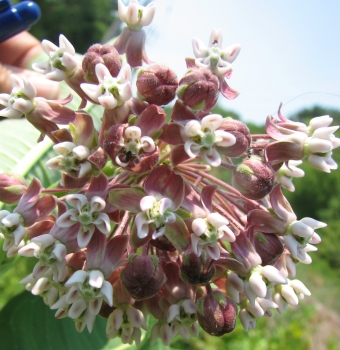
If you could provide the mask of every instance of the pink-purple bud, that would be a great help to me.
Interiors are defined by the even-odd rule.
[[[246,124],[238,120],[230,118],[225,118],[219,128],[220,129],[230,133],[235,136],[236,140],[234,145],[227,148],[227,151],[223,153],[229,157],[236,157],[240,156],[249,148],[251,141],[251,136],[250,131]]]
[[[178,97],[182,100],[184,104],[190,107],[195,110],[209,110],[213,108],[216,104],[218,99],[219,93],[219,82],[216,76],[206,69],[202,68],[194,68],[189,70],[181,80],[180,79],[179,86],[177,92]]]
[[[109,45],[93,44],[88,50],[84,56],[82,64],[82,67],[84,71],[86,80],[91,83],[95,83],[98,84],[99,82],[95,72],[95,66],[99,63],[104,64],[108,69],[112,77],[117,77],[118,74],[121,68],[121,60],[117,50],[113,46]]]
[[[233,186],[237,189],[246,197],[250,199],[257,200],[261,199],[270,193],[275,183],[275,173],[269,164],[267,164],[260,158],[256,156],[252,156],[236,167],[233,173],[233,178],[232,182]]]
[[[208,283],[214,275],[215,271],[214,267],[209,264],[211,260],[204,250],[199,257],[193,252],[184,252],[182,256],[182,262],[180,270],[181,278],[185,281],[192,285],[200,285]]]
[[[216,290],[198,299],[197,304],[198,311],[197,314],[199,323],[202,328],[209,334],[215,336],[221,336],[234,330],[236,324],[237,308],[236,303],[230,298],[226,296],[220,291]]]
[[[140,256],[136,254],[131,254],[129,257],[129,261],[127,265],[121,273],[121,279],[126,290],[134,299],[139,300],[150,298],[157,294],[166,281],[166,277],[159,263],[159,259],[155,256]]]
[[[24,192],[27,188],[27,185],[24,179],[19,177],[19,176],[3,173],[5,174],[0,174],[0,201],[7,204],[16,204],[19,200]]]
[[[176,74],[169,68],[162,65],[155,64],[149,66],[145,68],[141,68],[138,73],[136,84],[139,95],[141,99],[146,101],[150,104],[161,105],[165,105],[172,101],[175,97],[176,90],[178,86],[178,82]]]
[[[254,243],[256,252],[260,255],[262,262],[262,266],[271,265],[275,265],[276,260],[280,258],[283,252],[284,248],[282,243],[280,239],[273,233],[268,233],[256,232],[254,236]]]

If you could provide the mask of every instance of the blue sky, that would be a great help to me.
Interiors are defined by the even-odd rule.
[[[282,112],[287,116],[302,108],[317,104],[327,107],[340,108],[340,1],[336,0],[183,0],[157,0],[157,11],[153,22],[148,28],[147,53],[150,59],[169,66],[175,70],[179,78],[186,72],[184,57],[193,57],[191,41],[193,37],[197,37],[207,44],[213,28],[223,30],[223,48],[235,43],[241,44],[241,52],[233,64],[234,72],[228,83],[233,88],[240,91],[240,95],[233,101],[224,100],[224,105],[240,114],[243,120],[263,123],[268,114],[275,114],[280,102],[284,102]]]

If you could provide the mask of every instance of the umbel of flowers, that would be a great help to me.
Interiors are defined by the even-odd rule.
[[[167,346],[177,334],[187,338],[199,335],[199,324],[205,332],[217,336],[232,332],[238,318],[245,330],[254,329],[258,318],[271,316],[274,311],[282,312],[288,305],[295,305],[311,292],[295,277],[297,263],[311,264],[310,254],[321,240],[315,231],[326,224],[311,218],[298,218],[282,193],[282,186],[293,192],[292,178],[304,175],[297,165],[306,160],[321,171],[328,172],[338,167],[332,158],[333,149],[340,145],[340,140],[333,135],[338,126],[330,126],[333,119],[326,115],[312,119],[309,126],[288,120],[279,112],[279,120],[269,115],[266,126],[267,135],[251,135],[247,126],[238,120],[211,112],[220,94],[231,100],[239,94],[227,84],[233,69],[232,64],[241,50],[239,45],[223,46],[221,32],[214,29],[207,46],[197,38],[193,40],[194,58],[186,58],[188,70],[180,80],[169,67],[150,62],[145,53],[143,26],[150,24],[155,12],[155,3],[143,7],[133,0],[126,6],[118,0],[118,15],[127,25],[113,45],[93,44],[80,62],[76,57],[74,48],[64,36],[60,36],[59,47],[45,40],[41,43],[48,57],[46,62],[35,64],[34,68],[46,74],[47,78],[59,81],[64,80],[82,99],[81,108],[90,103],[103,106],[100,130],[95,130],[91,115],[81,109],[74,111],[64,106],[72,97],[58,101],[49,101],[37,96],[31,81],[12,75],[13,90],[10,95],[0,93],[0,103],[5,106],[0,115],[10,118],[26,117],[41,133],[40,141],[47,135],[54,143],[55,156],[46,163],[47,170],[61,172],[60,184],[55,188],[44,189],[37,178],[29,184],[14,174],[0,174],[0,198],[3,202],[16,205],[12,212],[0,210],[0,235],[8,257],[18,254],[36,258],[36,264],[31,274],[22,281],[33,294],[42,296],[48,306],[56,311],[55,318],[72,317],[77,331],[92,330],[96,317],[107,317],[106,337],[120,337],[123,343],[140,343],[142,329],[147,330],[147,317],[151,316],[157,320],[151,331],[151,344],[159,337]],[[229,169],[233,177],[230,184],[209,174],[211,168]],[[164,106],[171,103],[171,119],[166,118]],[[137,90],[135,97],[132,87],[135,83]]]

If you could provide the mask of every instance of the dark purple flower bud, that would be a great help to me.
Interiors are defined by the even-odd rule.
[[[169,68],[162,65],[155,64],[139,70],[136,85],[141,99],[146,100],[149,104],[162,105],[166,105],[174,99],[177,87],[178,87],[178,82],[176,74]]]
[[[98,84],[99,82],[95,72],[95,66],[99,63],[104,64],[108,69],[112,77],[117,77],[118,74],[121,68],[121,60],[118,52],[112,45],[108,45],[94,44],[88,50],[85,54],[83,60],[82,65],[85,75],[85,79],[89,82]]]
[[[7,204],[16,204],[19,200],[26,189],[27,189],[27,185],[24,179],[17,175],[9,174],[3,173],[5,174],[0,174],[0,201]]]
[[[189,70],[181,80],[180,79],[179,86],[177,93],[178,97],[182,100],[184,104],[190,107],[195,110],[209,110],[213,108],[216,104],[218,99],[219,93],[219,82],[217,77],[209,71],[203,68],[194,68]]]
[[[254,236],[254,243],[256,251],[260,256],[262,261],[262,266],[270,265],[274,265],[277,259],[279,259],[283,252],[284,248],[282,243],[280,239],[276,235],[272,233],[268,233],[256,232]]]
[[[275,173],[269,164],[267,164],[260,158],[256,156],[252,156],[236,167],[233,173],[233,178],[232,182],[233,186],[237,189],[246,197],[250,199],[257,200],[261,199],[270,193],[275,183]]]
[[[242,123],[241,121],[230,118],[228,118],[223,120],[223,121],[219,128],[220,129],[230,133],[235,136],[236,140],[235,144],[226,148],[226,152],[223,153],[229,157],[237,157],[243,154],[247,150],[250,145],[251,141],[251,136],[250,131],[246,124]]]
[[[230,298],[226,296],[220,291],[216,290],[198,299],[197,304],[198,311],[197,314],[199,323],[202,328],[209,334],[215,336],[221,336],[234,330],[236,324],[237,308],[236,303]]]
[[[129,261],[127,265],[121,273],[121,279],[126,290],[134,299],[139,300],[150,298],[157,294],[166,281],[166,277],[159,263],[159,259],[155,256],[140,256],[136,254],[131,254],[129,257]]]
[[[207,255],[204,249],[199,257],[193,252],[187,252],[189,251],[183,253],[182,258],[183,258],[180,270],[181,278],[185,281],[192,285],[200,285],[208,283],[214,275],[215,271],[215,268],[209,264],[211,258]]]

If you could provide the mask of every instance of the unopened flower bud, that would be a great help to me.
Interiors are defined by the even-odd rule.
[[[282,255],[284,248],[282,243],[280,239],[273,233],[268,233],[256,232],[254,236],[254,240],[256,252],[260,255],[262,262],[262,266],[270,265],[274,265],[277,259]]]
[[[177,87],[178,87],[178,82],[176,74],[169,68],[162,65],[155,64],[139,70],[137,79],[136,84],[140,98],[147,101],[149,104],[162,105],[166,105],[174,99]]]
[[[232,182],[234,187],[240,191],[244,196],[250,199],[257,200],[261,199],[270,193],[275,183],[275,174],[273,170],[269,164],[267,164],[258,157],[256,156],[252,156],[236,167],[233,174],[233,178]]]
[[[190,107],[195,110],[209,110],[213,108],[216,104],[218,99],[219,93],[219,82],[217,77],[208,70],[203,68],[193,68],[195,69],[190,69],[180,81],[179,86],[177,93],[178,97],[182,100],[184,104]]]
[[[27,186],[24,179],[18,176],[10,174],[7,174],[3,173],[5,174],[0,174],[0,201],[5,203],[8,204],[14,204],[18,202],[27,187]]]
[[[230,298],[226,296],[220,291],[216,290],[198,299],[197,304],[198,310],[197,314],[199,323],[202,328],[209,334],[215,336],[221,336],[234,330],[236,324],[237,308],[236,303]]]
[[[118,74],[121,68],[121,60],[118,52],[112,45],[108,45],[94,44],[88,50],[84,56],[82,64],[82,67],[84,71],[86,80],[91,83],[99,83],[98,79],[96,75],[95,68],[96,64],[101,63],[105,65],[108,69],[112,77],[117,77]]]
[[[166,281],[166,277],[162,269],[156,256],[139,256],[136,254],[131,254],[127,265],[121,273],[121,278],[125,288],[134,299],[139,300],[150,298],[157,294]]]
[[[199,285],[208,283],[214,275],[215,270],[213,266],[208,266],[211,259],[205,251],[203,250],[200,256],[191,251],[192,252],[184,252],[181,258],[183,258],[180,271],[181,271],[181,278],[192,285]]]
[[[229,147],[225,153],[226,156],[231,157],[237,157],[241,155],[247,150],[250,145],[251,141],[251,136],[250,131],[246,124],[238,120],[230,118],[224,118],[220,128],[229,133],[235,136],[236,140],[234,145]]]

